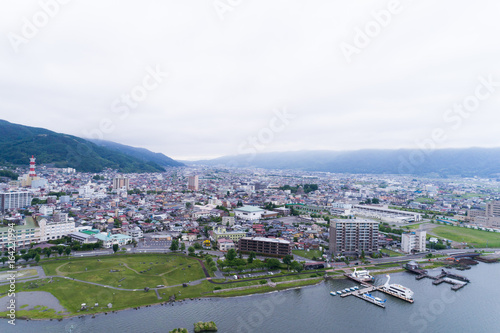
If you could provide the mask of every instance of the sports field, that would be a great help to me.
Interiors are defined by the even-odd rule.
[[[458,227],[448,226],[439,226],[432,229],[432,233],[440,237],[454,241],[459,242],[465,242],[476,247],[500,247],[500,233],[491,232],[471,229]]]

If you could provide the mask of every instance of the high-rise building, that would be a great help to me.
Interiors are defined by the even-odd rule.
[[[333,256],[344,255],[361,255],[363,252],[367,255],[378,251],[378,227],[379,223],[375,221],[366,219],[335,219],[330,222],[329,237],[329,251]]]
[[[486,216],[499,217],[500,217],[500,201],[493,201],[488,203],[487,202],[486,211]]]
[[[189,176],[188,179],[188,189],[190,190],[197,191],[199,190],[198,181],[198,175],[193,175],[195,176]]]
[[[117,190],[120,189],[124,189],[128,191],[129,189],[129,179],[124,177],[115,177],[113,180],[113,189]]]
[[[422,252],[426,250],[426,231],[418,230],[413,232],[402,234],[401,245],[401,250],[406,253],[411,253],[412,251],[417,252]]]
[[[0,193],[0,212],[8,209],[14,209],[23,208],[31,204],[32,196],[31,192],[20,191],[18,192],[6,192]]]

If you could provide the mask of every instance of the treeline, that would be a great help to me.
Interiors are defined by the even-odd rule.
[[[306,194],[310,192],[318,190],[318,185],[316,184],[304,184],[302,187],[304,191]],[[285,185],[279,188],[282,190],[290,190],[292,194],[293,193],[297,193],[299,186],[297,186],[293,187],[289,185]]]
[[[0,177],[5,177],[9,178],[13,180],[17,180],[19,176],[19,175],[9,170],[0,170]]]

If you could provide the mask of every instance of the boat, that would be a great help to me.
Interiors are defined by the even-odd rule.
[[[374,277],[370,275],[368,271],[366,270],[359,270],[358,272],[357,267],[354,270],[354,272],[350,274],[350,278],[351,277],[355,279],[360,280],[364,282],[373,281],[374,279]]]
[[[337,294],[340,294],[338,295],[342,294],[342,291],[337,291]]]
[[[355,291],[356,289],[353,287],[350,288],[351,291]]]
[[[331,290],[330,295],[335,296],[336,296],[336,292],[332,291]]]
[[[367,294],[363,294],[362,296],[369,299],[375,303],[382,304],[383,304],[387,301],[385,300],[383,300],[377,297],[375,297],[369,293],[365,293]]]
[[[407,299],[412,300],[413,298],[414,292],[408,288],[398,284],[389,284],[390,280],[390,275],[385,275],[388,279],[386,283],[382,286],[382,289],[390,293],[396,294],[398,296]]]

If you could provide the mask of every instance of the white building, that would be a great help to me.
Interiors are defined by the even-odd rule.
[[[31,204],[32,196],[31,192],[20,191],[18,192],[6,192],[0,193],[0,211],[3,211],[9,209],[19,208],[23,208]]]
[[[142,238],[143,238],[143,232],[140,228],[136,226],[137,227],[129,228],[127,231],[127,235],[131,237],[132,237],[132,239],[137,241]]]
[[[235,224],[235,220],[234,216],[226,216],[222,217],[222,225],[225,226],[233,226]]]
[[[360,205],[353,205],[353,212],[354,214],[368,217],[379,218],[384,221],[393,222],[405,222],[422,221],[422,214],[413,212],[391,209],[386,206]]]
[[[233,240],[224,238],[220,238],[219,240],[218,238],[218,245],[219,251],[227,251],[230,249],[234,249],[235,247]]]
[[[247,220],[259,220],[262,216],[263,213],[264,215],[265,210],[258,207],[252,206],[245,206],[234,209],[235,215],[237,217]]]
[[[402,234],[401,245],[401,250],[405,253],[410,253],[413,251],[418,252],[422,252],[426,250],[426,231],[418,230],[413,232]]]
[[[45,242],[49,240],[58,239],[71,234],[76,231],[74,221],[69,221],[66,214],[59,213],[55,215],[53,220],[49,220],[45,217],[40,219],[38,222],[40,229],[40,241]]]

